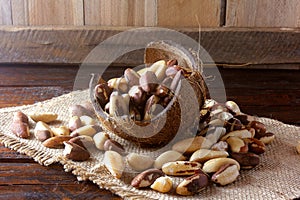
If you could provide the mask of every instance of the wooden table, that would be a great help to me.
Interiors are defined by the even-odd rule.
[[[300,84],[299,80],[300,74],[300,70],[242,69],[219,68],[225,85],[227,99],[236,101],[240,106],[243,112],[255,115],[277,119],[286,123],[300,125]],[[30,157],[17,153],[0,145],[0,199],[121,199],[107,190],[100,189],[95,185],[88,181],[78,182],[75,176],[70,173],[66,173],[61,165],[55,164],[47,167],[41,166],[33,161]],[[78,69],[78,65],[50,65],[30,64],[22,65],[12,64],[8,65],[2,64],[0,67],[0,108],[6,107],[30,104],[52,98],[72,91],[75,78]],[[115,67],[107,70],[106,75],[111,77],[120,74],[121,68]]]

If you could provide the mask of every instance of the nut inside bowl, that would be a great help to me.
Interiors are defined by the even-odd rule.
[[[187,129],[192,129],[197,128],[199,117],[199,112],[206,98],[210,98],[203,78],[200,72],[196,71],[197,67],[196,63],[192,55],[185,49],[181,46],[168,41],[151,42],[146,48],[144,57],[146,65],[161,60],[165,60],[161,62],[174,59],[178,59],[178,66],[182,67],[177,74],[180,78],[175,88],[172,89],[173,93],[169,94],[167,103],[162,104],[161,97],[147,92],[147,101],[143,107],[145,111],[144,119],[140,120],[135,120],[135,118],[131,118],[124,114],[126,109],[122,103],[124,109],[121,109],[119,116],[113,114],[109,114],[105,111],[103,103],[99,102],[99,98],[95,97],[95,88],[100,84],[107,84],[99,75],[94,75],[90,82],[90,97],[96,113],[103,127],[115,134],[142,147],[159,147],[168,144],[176,135],[183,136]],[[163,105],[162,109],[157,108],[160,112],[150,118],[146,118],[147,109],[147,105],[155,106],[159,105]],[[110,103],[115,102],[121,108],[118,98],[122,95],[114,92],[110,98]],[[132,102],[130,98],[127,105],[129,111],[129,106]],[[161,87],[163,85],[158,83],[155,88]],[[176,79],[174,75],[173,80]],[[129,71],[134,74],[135,72]]]

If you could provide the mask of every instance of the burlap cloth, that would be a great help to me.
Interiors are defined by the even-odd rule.
[[[223,187],[212,185],[202,191],[197,195],[190,197],[183,197],[173,194],[162,194],[149,189],[138,190],[130,186],[129,182],[132,176],[129,169],[125,173],[121,180],[114,178],[106,169],[102,164],[103,152],[98,150],[91,150],[91,159],[85,162],[75,162],[65,159],[62,154],[63,150],[54,150],[43,147],[41,143],[33,138],[28,140],[15,137],[10,131],[10,127],[12,116],[14,111],[21,110],[27,114],[33,111],[51,111],[59,114],[59,120],[63,123],[67,123],[69,116],[69,106],[75,104],[81,104],[89,99],[88,91],[75,91],[49,100],[31,105],[7,108],[0,109],[0,142],[6,146],[19,152],[26,154],[31,157],[37,162],[46,166],[56,162],[60,162],[66,171],[70,171],[77,176],[78,180],[84,180],[89,179],[101,188],[105,188],[126,199],[225,199],[291,199],[300,197],[300,156],[296,151],[295,146],[300,137],[300,127],[289,125],[267,118],[258,118],[267,126],[268,130],[275,133],[276,137],[275,141],[267,147],[267,151],[261,156],[261,164],[252,170],[242,170],[241,174],[236,182],[227,186]],[[138,152],[147,153],[147,150],[141,149],[119,138],[114,138],[123,144],[128,152]],[[175,183],[181,180],[175,179]]]

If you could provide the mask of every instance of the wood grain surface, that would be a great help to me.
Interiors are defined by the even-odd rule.
[[[245,113],[277,119],[286,123],[300,125],[299,117],[300,113],[299,109],[300,105],[300,84],[298,80],[300,75],[300,70],[279,70],[257,69],[236,69],[219,67],[219,71],[224,82],[226,92],[228,100],[233,100],[237,102]],[[47,167],[41,166],[33,161],[30,157],[15,152],[0,145],[0,199],[121,199],[107,190],[100,189],[94,184],[89,181],[84,181],[80,182],[70,173],[65,172],[62,166],[58,164],[54,164]],[[22,64],[2,64],[0,67],[0,108],[34,103],[67,93],[72,91],[73,87],[79,67],[78,65]],[[104,72],[104,77],[108,78],[118,76],[120,76],[126,67],[111,66]],[[212,88],[217,91],[221,89],[216,86]],[[210,69],[206,69],[205,73],[210,74]]]
[[[72,27],[40,28],[42,27],[28,28],[1,27],[0,30],[0,63],[59,63],[81,63],[88,56],[90,52],[102,42],[111,37],[130,29],[119,27],[112,28],[108,27],[79,27],[75,29]],[[300,58],[300,33],[299,29],[282,29],[278,28],[272,29],[249,29],[221,28],[213,29],[203,28],[201,31],[200,45],[205,49],[216,63],[235,64],[243,64],[237,66],[249,66],[249,64],[277,64],[295,63],[299,68]],[[106,47],[109,51],[113,52],[122,47],[134,48],[138,49],[130,56],[124,55],[118,58],[115,62],[121,64],[128,64],[135,65],[142,62],[143,49],[139,49],[145,45],[145,39],[152,38],[154,29],[150,31],[145,30],[142,32],[129,34],[118,41],[119,46],[112,44]],[[183,29],[179,31],[198,42],[199,33],[197,29]],[[104,63],[112,61],[102,59],[100,62]],[[134,40],[134,44],[126,42],[129,40]],[[167,36],[163,38],[169,37],[166,31]],[[182,41],[183,46],[185,41]]]
[[[300,27],[300,1],[296,0],[250,0],[227,0],[226,13],[226,26],[231,27]]]

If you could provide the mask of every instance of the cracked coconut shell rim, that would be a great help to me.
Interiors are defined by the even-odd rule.
[[[169,41],[158,41],[156,42],[151,42],[146,46],[144,54],[144,64],[149,65],[160,60],[166,60],[177,59],[178,65],[190,70],[191,72],[188,76],[182,79],[175,90],[175,95],[165,109],[149,121],[136,121],[132,119],[121,119],[118,117],[111,116],[101,108],[94,95],[94,89],[97,84],[103,80],[100,75],[93,75],[90,81],[90,98],[98,118],[104,128],[119,136],[136,144],[141,147],[160,147],[165,145],[172,141],[175,137],[184,137],[188,129],[193,130],[197,130],[200,109],[203,105],[206,99],[210,98],[209,96],[209,92],[204,79],[199,70],[199,65],[196,61],[196,59],[187,49],[176,43]]]

